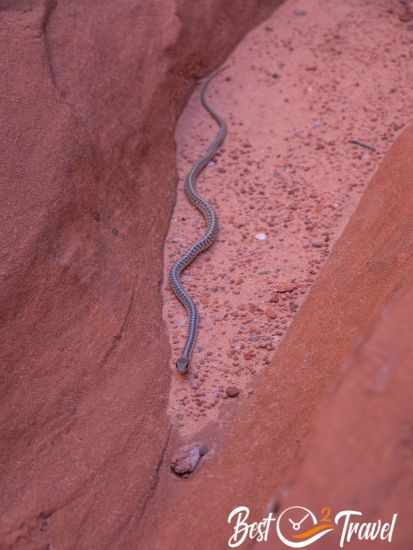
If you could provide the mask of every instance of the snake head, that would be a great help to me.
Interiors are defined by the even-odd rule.
[[[178,373],[182,374],[186,374],[188,370],[189,366],[189,359],[188,359],[184,357],[180,357],[177,361],[176,364],[176,368]]]

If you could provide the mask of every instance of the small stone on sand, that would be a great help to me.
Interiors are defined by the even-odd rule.
[[[233,398],[237,397],[239,395],[240,391],[237,387],[233,386],[231,386],[226,389],[226,393],[228,397]]]

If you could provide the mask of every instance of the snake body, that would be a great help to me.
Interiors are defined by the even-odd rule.
[[[196,181],[199,175],[213,158],[224,141],[227,132],[225,122],[211,107],[207,102],[206,95],[208,85],[219,71],[215,71],[202,82],[200,97],[202,105],[215,121],[219,127],[218,133],[209,146],[205,155],[198,160],[192,167],[185,179],[184,188],[187,199],[204,217],[207,226],[205,234],[198,240],[175,262],[170,270],[169,277],[170,285],[176,296],[188,313],[188,329],[186,342],[181,354],[176,363],[176,368],[179,373],[184,374],[188,371],[190,360],[197,335],[199,320],[199,315],[196,305],[190,295],[181,282],[181,274],[200,254],[208,249],[215,242],[218,232],[218,221],[216,213],[209,203],[199,195],[196,189]]]

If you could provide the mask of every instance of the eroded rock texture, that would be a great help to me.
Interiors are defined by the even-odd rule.
[[[85,549],[148,548],[140,535],[141,522],[156,487],[170,432],[165,413],[168,386],[167,345],[161,322],[160,291],[162,247],[174,199],[175,175],[174,126],[196,78],[218,64],[246,31],[280,2],[273,0],[224,2],[208,0],[194,3],[188,0],[145,2],[133,0],[91,2],[18,0],[0,3],[1,124],[0,129],[0,224],[2,231],[0,250],[1,379],[0,548],[10,549]]]

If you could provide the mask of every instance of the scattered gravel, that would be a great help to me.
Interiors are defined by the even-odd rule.
[[[256,376],[269,368],[274,352],[295,316],[382,157],[411,118],[413,110],[413,68],[412,57],[413,35],[406,22],[400,21],[397,2],[386,0],[352,0],[334,3],[334,9],[327,9],[321,0],[286,1],[262,26],[247,36],[227,61],[228,69],[211,84],[208,100],[228,122],[228,137],[221,151],[199,179],[199,191],[216,207],[220,224],[219,241],[187,270],[183,280],[199,306],[201,318],[199,337],[188,376],[184,378],[175,375],[174,363],[185,341],[186,315],[167,286],[167,271],[172,263],[204,230],[203,219],[184,199],[183,180],[192,163],[208,146],[216,131],[215,124],[200,105],[196,90],[179,122],[177,133],[179,182],[177,202],[166,245],[165,259],[164,315],[170,338],[172,383],[169,412],[183,435],[192,435],[218,417],[219,405],[227,395],[226,389],[233,386],[242,390],[238,399],[244,399]],[[355,139],[370,145],[373,151],[349,143]]]

